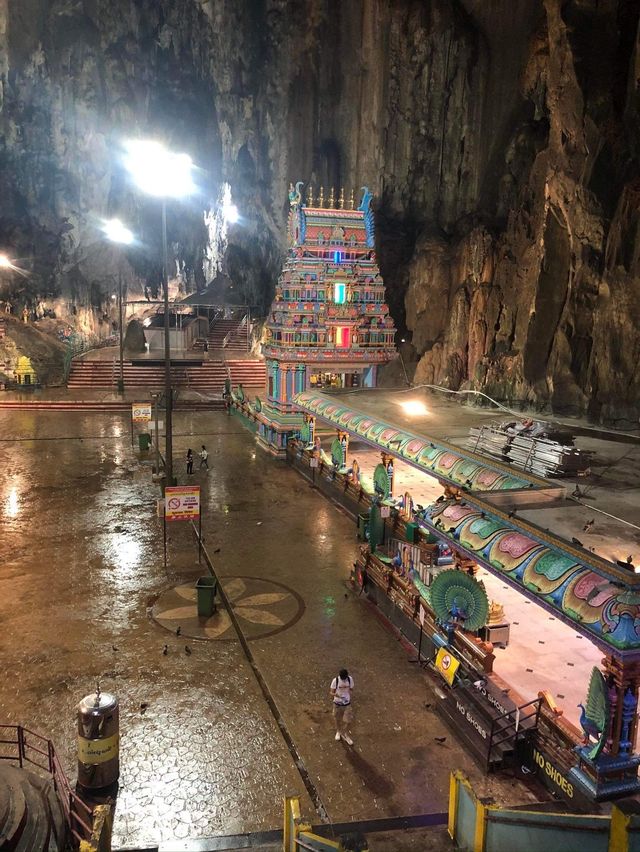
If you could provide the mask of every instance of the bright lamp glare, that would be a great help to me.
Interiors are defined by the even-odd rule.
[[[165,149],[160,143],[152,141],[133,141],[126,144],[125,165],[140,189],[146,193],[154,196],[180,198],[194,193],[196,189],[192,176],[193,162],[187,154],[176,154]]]
[[[6,254],[2,253],[0,256],[0,269],[10,270],[15,273],[23,277],[28,277],[28,273],[23,269],[15,265],[13,262]]]
[[[103,226],[103,231],[108,239],[111,241],[127,245],[132,243],[134,239],[132,232],[124,226],[120,220],[116,219],[111,219],[113,220],[106,221]]]
[[[426,415],[428,411],[424,403],[418,400],[410,400],[399,403],[407,415],[413,416]]]
[[[238,209],[236,205],[232,203],[226,203],[223,207],[223,215],[227,222],[231,224],[236,224],[239,220],[239,213]]]

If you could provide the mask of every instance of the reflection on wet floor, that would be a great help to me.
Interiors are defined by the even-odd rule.
[[[0,415],[0,466],[6,473],[0,485],[0,662],[4,676],[0,693],[0,722],[25,724],[53,738],[70,776],[75,776],[74,706],[100,682],[103,689],[117,694],[121,704],[121,780],[113,845],[133,846],[180,838],[278,828],[282,795],[301,794],[304,816],[317,820],[295,766],[237,642],[189,640],[190,655],[183,638],[153,622],[151,609],[167,589],[194,583],[202,571],[188,525],[173,524],[169,531],[169,565],[163,568],[161,526],[156,517],[157,488],[151,481],[151,463],[130,447],[126,416],[22,412]],[[220,577],[270,581],[271,588],[246,588],[236,601],[248,611],[247,626],[278,617],[287,629],[249,631],[252,652],[332,819],[344,820],[445,810],[448,791],[447,767],[461,767],[476,780],[480,794],[513,801],[517,791],[495,778],[485,779],[453,737],[435,753],[433,738],[447,732],[428,708],[429,683],[407,663],[405,652],[345,584],[357,549],[354,525],[289,468],[258,452],[251,436],[224,413],[176,416],[175,458],[178,475],[187,448],[206,435],[212,471],[192,477],[203,487],[204,535]],[[355,752],[347,752],[333,740],[328,683],[345,664],[356,677]],[[294,619],[285,600],[267,602],[256,596],[279,594],[283,586],[304,601],[304,614]]]

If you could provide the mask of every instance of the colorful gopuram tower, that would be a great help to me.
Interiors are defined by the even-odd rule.
[[[266,422],[260,427],[259,438],[275,452],[284,452],[288,435],[301,429],[302,416],[297,413],[292,401],[295,394],[309,388],[328,389],[376,386],[377,368],[395,356],[395,327],[385,300],[385,288],[375,257],[374,215],[371,206],[372,195],[365,186],[358,209],[354,209],[354,193],[346,206],[343,190],[336,201],[332,189],[325,207],[322,187],[315,203],[310,188],[304,205],[299,184],[289,189],[289,247],[266,324],[266,340],[262,346],[267,368],[266,402],[261,411]]]

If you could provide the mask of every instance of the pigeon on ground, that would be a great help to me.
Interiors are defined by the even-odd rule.
[[[572,537],[572,542],[575,546],[582,547],[583,547],[583,543],[577,538],[576,537]]]
[[[180,636],[181,632],[181,626],[178,626],[176,630],[176,636]]]
[[[115,653],[116,652],[119,650],[117,646],[113,645],[112,644],[112,649]]]
[[[583,531],[585,532],[589,532],[594,524],[595,523],[595,519],[594,519],[587,521],[583,527]]]
[[[162,654],[166,656],[168,653],[168,645],[166,644],[165,643]]]
[[[186,655],[191,655],[192,653],[192,652],[191,648],[187,645],[185,645],[185,651]]]
[[[143,714],[144,714],[149,705],[147,702],[142,702],[140,705],[140,713]]]

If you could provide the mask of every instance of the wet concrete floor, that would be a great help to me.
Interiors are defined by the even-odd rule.
[[[74,705],[100,681],[102,690],[115,692],[121,703],[121,780],[114,834],[115,847],[280,828],[282,796],[300,794],[304,817],[319,822],[293,759],[238,642],[228,630],[207,641],[178,637],[151,618],[151,609],[165,590],[193,582],[205,571],[198,567],[196,546],[187,524],[169,525],[169,569],[162,567],[162,526],[156,517],[157,486],[151,481],[151,458],[131,448],[127,416],[44,412],[0,413],[0,535],[0,723],[22,723],[52,738],[71,777],[75,777]],[[506,779],[486,778],[434,715],[431,680],[408,661],[406,653],[364,601],[350,593],[346,583],[357,549],[354,524],[291,470],[262,453],[236,420],[214,413],[175,416],[174,453],[180,482],[187,481],[182,460],[188,447],[207,445],[211,470],[190,477],[203,488],[203,528],[217,571],[233,591],[234,610],[250,641],[254,658],[331,820],[342,821],[447,811],[448,771],[457,767],[468,773],[481,795],[506,803],[531,801],[531,793]],[[355,676],[354,748],[334,742],[328,686],[342,665]]]

